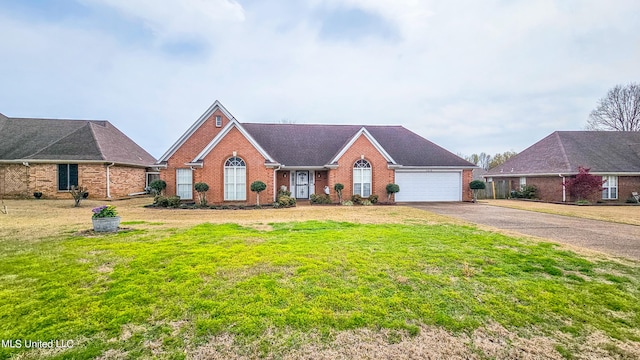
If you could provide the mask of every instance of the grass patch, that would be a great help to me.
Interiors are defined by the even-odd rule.
[[[531,330],[544,335],[562,333],[571,338],[580,338],[595,330],[620,341],[640,341],[640,270],[636,266],[607,261],[587,259],[549,243],[525,241],[464,226],[445,225],[359,224],[329,221],[308,221],[296,223],[271,223],[268,231],[231,224],[202,224],[186,230],[139,230],[96,237],[51,238],[28,244],[15,240],[4,240],[0,258],[0,339],[81,339],[76,347],[62,354],[67,358],[97,356],[108,351],[122,351],[133,357],[178,356],[188,348],[208,343],[212,337],[232,336],[236,345],[264,356],[274,352],[282,354],[305,345],[301,334],[315,333],[320,342],[333,341],[337,332],[363,329],[388,331],[387,342],[392,345],[405,337],[418,337],[424,326],[434,326],[458,334],[469,334],[490,323],[527,336]],[[0,359],[27,350],[0,348]],[[570,346],[558,345],[556,351],[568,358]],[[605,350],[612,354],[624,351],[612,344]],[[273,338],[282,339],[275,349]]]

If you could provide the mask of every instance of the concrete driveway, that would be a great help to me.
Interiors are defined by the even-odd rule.
[[[629,225],[586,219],[541,213],[523,210],[512,209],[482,204],[462,203],[407,203],[407,205],[417,208],[479,224],[486,225],[519,233],[553,240],[558,242],[599,251],[617,256],[640,260],[640,226]]]

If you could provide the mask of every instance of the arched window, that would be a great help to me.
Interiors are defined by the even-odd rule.
[[[224,201],[242,201],[246,200],[246,165],[243,159],[234,156],[230,158],[225,162],[224,171]]]
[[[363,159],[359,159],[361,160],[356,161],[353,168],[353,194],[358,194],[363,197],[369,197],[371,194],[372,170],[371,165],[369,162]]]

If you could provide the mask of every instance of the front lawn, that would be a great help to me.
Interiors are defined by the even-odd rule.
[[[155,229],[153,224],[137,221],[128,223],[134,230],[103,236],[70,235],[25,242],[18,239],[3,239],[0,254],[0,339],[73,340],[74,347],[54,350],[0,347],[0,359],[20,354],[22,358],[153,358],[301,357],[329,358],[343,356],[379,357],[395,349],[407,349],[402,354],[445,356],[458,353],[462,358],[506,358],[524,355],[557,358],[570,358],[591,355],[632,359],[640,355],[640,269],[637,264],[582,257],[550,243],[533,242],[453,224],[361,224],[331,221],[277,222],[260,230],[233,224],[202,224],[186,229]],[[454,344],[453,350],[437,347]]]

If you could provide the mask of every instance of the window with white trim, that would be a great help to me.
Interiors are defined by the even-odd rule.
[[[519,181],[520,189],[524,189],[522,188],[526,187],[526,177],[520,177]]]
[[[180,199],[189,200],[193,199],[192,169],[176,169],[176,195],[180,197]]]
[[[602,176],[602,179],[604,182],[602,186],[603,188],[602,195],[602,199],[609,200],[613,200],[618,199],[618,176]]]
[[[224,201],[242,201],[246,200],[246,165],[243,159],[234,156],[230,158],[225,162],[224,171]]]
[[[361,159],[354,163],[353,172],[353,195],[357,194],[363,197],[368,197],[371,195],[372,177],[372,170],[371,165],[367,160]]]

